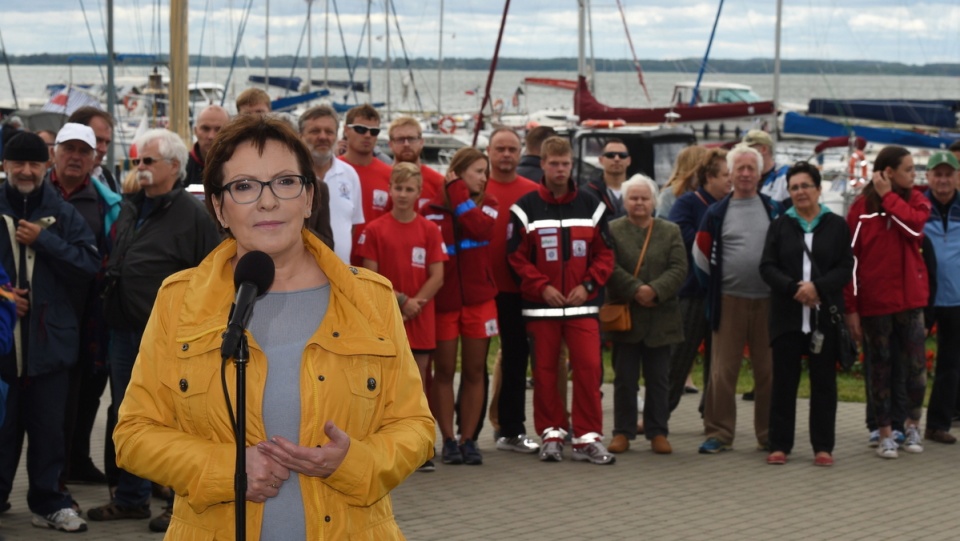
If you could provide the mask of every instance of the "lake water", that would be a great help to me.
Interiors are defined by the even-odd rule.
[[[781,76],[780,101],[806,105],[810,98],[842,98],[960,99],[960,78],[870,75],[791,74]],[[437,71],[415,71],[404,98],[404,82],[412,78],[407,73],[393,70],[390,77],[391,85],[390,101],[397,110],[417,110],[414,89],[418,92],[424,110],[436,111],[439,96],[443,112],[473,112],[478,108],[486,81],[486,71],[447,70],[442,75],[442,94],[438,92]],[[71,81],[78,83],[99,83],[103,81],[97,67],[39,66],[13,65],[11,69],[18,98],[43,98],[45,84]],[[642,107],[648,104],[638,83],[636,72],[598,73],[595,86],[597,99],[609,105]],[[503,99],[507,112],[512,112],[511,98],[524,77],[576,78],[574,72],[555,72],[499,71],[494,78],[491,93],[493,99]],[[572,106],[572,92],[529,85],[520,101],[520,108],[532,111],[549,108],[568,108]],[[646,83],[654,106],[668,105],[675,82],[696,80],[696,73],[645,73]],[[766,99],[772,99],[774,78],[770,75],[710,73],[705,76],[704,82],[733,82],[752,86],[755,92]],[[372,75],[372,96],[360,95],[361,101],[386,101],[385,70],[373,70]],[[263,75],[260,69],[236,68],[227,94],[233,96],[247,87],[247,75]],[[203,67],[200,71],[200,81],[224,83],[229,69]],[[0,104],[12,104],[9,79],[5,70],[0,70]],[[135,75],[144,79],[150,68],[145,67],[127,68],[117,68],[117,77]],[[330,79],[347,79],[346,69],[330,69]],[[290,69],[272,68],[270,76],[289,76]],[[322,66],[313,66],[313,79],[323,79]],[[360,69],[357,79],[367,80],[367,69]],[[296,70],[295,75],[307,79],[307,69]],[[480,92],[473,97],[465,92],[479,88]],[[270,95],[279,97],[283,92],[273,88]],[[191,82],[195,79],[196,67],[190,69]]]

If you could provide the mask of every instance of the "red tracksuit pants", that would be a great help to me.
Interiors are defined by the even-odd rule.
[[[558,391],[558,358],[562,341],[568,345],[573,383],[573,396],[571,413],[574,438],[592,432],[602,434],[602,412],[600,390],[601,379],[600,334],[598,319],[585,317],[572,319],[526,319],[526,329],[532,340],[532,350],[534,357],[534,422],[538,435],[551,428],[567,430],[564,403]]]

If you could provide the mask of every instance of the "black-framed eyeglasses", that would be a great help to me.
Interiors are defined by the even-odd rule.
[[[792,192],[803,190],[807,190],[811,189],[816,188],[816,184],[804,183],[799,183],[801,184],[796,184],[789,186],[788,190]]]
[[[260,197],[265,186],[269,186],[270,190],[277,199],[287,200],[297,198],[302,192],[307,181],[306,177],[299,175],[283,175],[267,181],[262,181],[255,179],[241,179],[230,182],[223,186],[222,190],[228,192],[236,204],[250,204],[256,202]]]
[[[373,137],[377,137],[380,133],[382,131],[381,128],[373,128],[363,125],[356,124],[346,125],[359,135],[364,135],[369,132]]]
[[[602,156],[608,159],[619,158],[622,160],[629,158],[629,153],[625,152],[604,152]]]
[[[138,167],[142,163],[147,166],[151,166],[152,164],[157,163],[161,161],[169,161],[165,158],[161,158],[145,157],[143,158],[135,158],[131,159],[131,163],[134,167]]]
[[[408,137],[399,137],[391,138],[391,142],[393,142],[402,145],[411,144],[415,143],[420,140],[421,140],[422,136]]]

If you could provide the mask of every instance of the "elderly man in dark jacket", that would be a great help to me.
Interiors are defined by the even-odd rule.
[[[139,348],[142,335],[162,281],[176,272],[196,266],[221,241],[217,228],[200,201],[183,189],[180,179],[184,178],[188,155],[187,148],[176,134],[164,129],[149,130],[135,141],[140,157],[132,161],[137,168],[141,191],[123,203],[115,228],[115,244],[106,272],[104,299],[104,314],[111,331],[111,344],[108,356],[111,368],[111,388],[115,406],[120,407]],[[121,470],[116,494],[110,503],[88,511],[88,517],[94,521],[150,518],[149,500],[151,493],[151,482]],[[168,510],[149,526],[156,531],[165,531],[170,515]]]
[[[8,180],[0,189],[0,208],[7,234],[0,236],[0,249],[4,268],[14,285],[19,319],[14,330],[14,347],[12,352],[0,358],[0,376],[10,384],[6,418],[0,430],[0,511],[6,510],[26,431],[30,440],[27,465],[29,484],[27,498],[34,526],[73,532],[86,530],[87,526],[72,507],[70,495],[59,488],[59,474],[64,465],[64,436],[63,429],[69,370],[77,360],[79,341],[78,308],[70,291],[86,288],[99,267],[99,256],[93,235],[78,211],[62,199],[54,186],[42,180],[49,155],[46,144],[35,134],[23,133],[10,140],[4,150],[4,169]]]

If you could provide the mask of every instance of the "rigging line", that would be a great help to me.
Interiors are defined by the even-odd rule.
[[[304,21],[303,29],[302,29],[295,55],[292,62],[289,78],[293,79],[295,73],[303,43],[307,32],[309,21],[309,16]],[[311,11],[312,6],[312,2],[308,2],[308,12]],[[289,85],[285,90],[285,95],[289,95]],[[308,86],[312,85],[312,81],[308,81]]]
[[[638,75],[639,83],[642,88],[649,103],[653,104],[644,80],[642,67],[638,59],[629,29],[624,9],[621,0],[616,0],[617,5],[620,13],[627,39],[634,61],[634,65]]]
[[[102,0],[97,0],[98,6],[98,14],[100,18],[102,37],[103,35],[105,50],[107,47],[107,40],[106,17],[106,12],[105,12]]]
[[[199,86],[200,69],[202,62],[204,40],[206,24],[209,13],[210,0],[206,0],[203,20],[201,28],[199,47],[197,55],[197,62],[195,78],[195,85]],[[225,88],[224,93],[225,95],[226,89]]]
[[[14,82],[12,76],[9,59],[7,55],[6,49],[3,41],[2,32],[0,32],[0,51],[2,51],[3,59],[5,64],[9,83],[10,83],[11,91],[14,102],[15,108],[19,110],[19,105],[16,93]]]
[[[142,23],[139,2],[138,0],[134,0],[133,4],[135,25],[137,30],[136,35],[136,39],[139,53],[145,54],[145,48],[143,42],[143,38]]]
[[[356,59],[357,63],[354,68],[354,73],[350,73],[350,77],[351,83],[354,79],[354,74],[359,64],[360,54],[361,54],[365,36],[368,31],[372,31],[370,28],[370,17],[371,3],[367,2],[367,11],[365,19],[358,42],[357,48],[357,52],[354,58]],[[354,100],[359,103],[357,92],[354,88],[353,90]],[[367,87],[368,93],[371,89],[371,82],[368,77],[366,88]],[[348,92],[344,97],[345,102],[349,94]]]
[[[79,0],[79,2],[83,16],[85,24],[87,29],[94,55],[98,55],[97,51],[94,38],[89,22],[84,5],[83,0]],[[101,82],[105,83],[106,79],[102,67],[98,62],[97,66],[101,77]]]
[[[237,57],[242,41],[242,39],[249,16],[252,9],[253,0],[248,0],[246,9],[243,14],[239,25],[235,48],[231,60],[230,68],[225,82],[224,87],[228,89],[236,64]],[[221,97],[220,107],[223,107],[226,97],[226,93],[225,91]]]
[[[353,89],[354,99],[359,103],[354,86],[354,75],[356,68],[356,64],[351,65],[348,53],[340,17],[337,1],[333,0],[333,6],[339,34],[344,53],[344,57],[347,69],[351,89]],[[329,88],[329,81],[325,81],[325,82]],[[362,35],[360,41],[362,44]]]
[[[423,106],[415,83],[415,79],[406,49],[404,39],[400,29],[398,16],[396,12],[395,3],[391,2],[390,5],[394,17],[394,21],[404,58],[407,70],[414,92],[414,96],[416,100],[419,112],[423,114]]]

